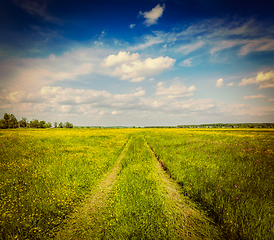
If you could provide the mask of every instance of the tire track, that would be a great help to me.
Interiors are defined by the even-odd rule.
[[[170,216],[173,220],[174,229],[178,235],[178,239],[200,240],[211,239],[223,239],[221,236],[221,232],[206,215],[205,213],[198,209],[196,205],[187,198],[181,194],[181,189],[180,185],[173,180],[170,176],[171,176],[170,172],[163,163],[157,156],[149,144],[144,140],[147,146],[150,150],[156,162],[156,168],[158,172],[160,178],[162,182],[163,188],[167,197],[166,204],[167,209],[171,216]]]
[[[116,178],[119,173],[121,167],[120,164],[125,155],[125,153],[128,149],[132,137],[130,137],[124,147],[116,162],[113,167],[103,180],[98,184],[94,193],[84,201],[78,209],[70,216],[68,218],[62,228],[56,233],[55,238],[59,240],[66,239],[64,240],[74,239],[72,240],[81,239],[90,239],[91,235],[94,237],[91,239],[101,239],[103,232],[101,232],[104,227],[103,217],[105,209],[107,205],[108,196],[112,189],[116,181]]]

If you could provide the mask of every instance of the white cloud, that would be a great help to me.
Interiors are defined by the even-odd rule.
[[[157,89],[155,95],[167,95],[168,98],[175,98],[186,97],[190,97],[194,94],[190,92],[192,92],[197,89],[195,86],[192,86],[188,88],[181,83],[182,82],[177,82],[171,85],[167,88],[163,86],[164,84],[163,82],[159,82],[157,85]]]
[[[272,51],[274,50],[274,39],[260,39],[256,40],[250,40],[245,42],[247,42],[241,49],[238,55],[247,55],[248,53],[255,52]]]
[[[231,87],[232,86],[234,86],[234,82],[232,82],[228,84],[226,85]]]
[[[240,45],[244,45],[240,48],[240,52],[238,54],[239,56],[243,56],[248,54],[254,52],[271,51],[274,50],[274,40],[270,39],[264,39],[252,40],[247,39],[243,40],[225,40],[220,42],[217,46],[217,47],[212,48],[210,51],[211,54],[215,54],[218,51],[236,46]]]
[[[148,41],[145,43],[141,44],[128,48],[129,52],[130,51],[142,50],[155,44],[158,44],[163,42],[164,40],[159,37],[147,37]]]
[[[234,105],[230,105],[227,110],[227,113],[230,115],[234,116],[234,118],[238,116],[245,116],[249,117],[244,119],[250,119],[250,117],[263,117],[263,120],[265,116],[269,116],[270,119],[273,118],[273,107],[263,106],[254,106],[246,104],[236,104]]]
[[[223,79],[221,78],[217,80],[216,83],[215,87],[221,87],[223,84]]]
[[[240,83],[237,85],[244,86],[250,84],[260,84],[259,89],[267,88],[271,88],[274,87],[274,71],[268,71],[270,72],[262,73],[264,72],[259,72],[256,77],[251,78],[247,79],[247,78],[242,79]]]
[[[138,53],[134,53],[130,54],[130,52],[125,52],[121,51],[117,54],[119,55],[110,55],[106,58],[104,60],[102,64],[102,66],[108,66],[106,67],[112,66],[123,63],[133,61],[139,59],[139,55]]]
[[[111,114],[114,115],[121,114],[123,112],[119,111],[112,111]]]
[[[148,58],[144,61],[138,60],[123,64],[119,67],[116,68],[113,73],[114,76],[120,76],[121,80],[133,79],[139,77],[144,77],[154,75],[156,75],[166,70],[171,68],[176,60],[171,58],[167,56],[168,57],[160,57],[152,59],[153,58]]]
[[[250,96],[244,96],[243,99],[251,99],[264,98],[267,96],[263,95],[252,95]]]
[[[145,16],[143,17],[147,19],[145,20],[144,24],[146,24],[148,26],[150,26],[157,23],[158,18],[161,17],[165,8],[165,4],[162,5],[164,6],[160,6],[160,4],[159,4],[155,6],[151,11],[142,13],[140,10],[139,14]]]
[[[154,81],[155,79],[154,78],[150,78],[149,81]]]
[[[91,74],[110,75],[112,70],[101,67],[100,64],[103,60],[105,56],[109,55],[109,50],[87,48],[70,51],[72,52],[67,52],[60,56],[55,56],[54,54],[50,54],[48,58],[22,58],[14,57],[2,62],[0,66],[1,78],[0,85],[0,89],[6,88],[10,94],[19,90],[22,91],[29,91],[30,88],[34,92],[46,85],[52,85],[53,82],[66,81],[82,81],[82,79],[88,79],[84,76]]]
[[[223,41],[222,41],[215,47],[210,50],[210,53],[213,55],[214,54],[218,51],[229,48],[242,44],[245,44],[246,42],[247,41],[239,40],[232,40],[234,41],[228,40],[230,41],[225,40]]]
[[[164,84],[163,82],[159,82],[158,84],[157,82],[157,86],[160,87]]]
[[[146,78],[144,77],[135,77],[137,78],[133,78],[129,81],[132,82],[140,82],[144,80]]]
[[[135,27],[136,24],[130,24],[129,26],[131,29]]]
[[[192,64],[192,59],[194,58],[190,58],[183,61],[184,62],[179,63],[180,66],[187,67],[192,67],[191,62]]]
[[[179,51],[183,51],[185,55],[186,55],[191,52],[192,52],[201,47],[204,45],[204,41],[200,41],[194,44],[191,44],[183,46],[176,50]]]

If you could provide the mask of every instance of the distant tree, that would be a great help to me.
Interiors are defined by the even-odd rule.
[[[7,113],[5,113],[4,116],[4,124],[5,128],[8,128],[9,127],[10,115]]]
[[[73,124],[68,122],[66,122],[64,126],[67,128],[73,128]]]
[[[39,122],[38,127],[41,128],[46,128],[46,122],[43,120]]]
[[[9,128],[17,128],[18,126],[18,122],[16,118],[12,113],[10,116],[10,119],[8,125]]]
[[[61,128],[63,128],[63,124],[64,123],[60,122],[58,127]]]
[[[47,122],[48,127],[51,128],[52,126],[50,122]]]
[[[57,122],[54,122],[54,127],[57,128],[58,124]]]
[[[4,119],[1,119],[0,122],[0,129],[5,129],[6,127],[6,123]]]
[[[27,127],[27,118],[23,117],[21,118],[23,119],[18,122],[20,127]]]
[[[36,118],[35,120],[30,121],[30,127],[33,128],[38,128],[39,126],[39,122]]]

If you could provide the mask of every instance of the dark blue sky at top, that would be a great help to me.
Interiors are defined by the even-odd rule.
[[[205,19],[231,17],[246,18],[252,17],[263,21],[268,25],[274,24],[273,3],[270,1],[253,1],[241,0],[235,1],[221,0],[192,0],[156,1],[152,0],[148,1],[137,0],[125,1],[121,0],[113,1],[103,1],[99,0],[85,1],[58,0],[56,1],[40,1],[40,4],[47,3],[44,11],[48,16],[52,17],[52,21],[48,21],[43,17],[36,14],[30,14],[25,10],[16,5],[11,1],[2,1],[0,4],[0,29],[1,33],[0,40],[1,48],[11,49],[15,54],[19,54],[25,49],[34,47],[48,35],[50,41],[42,46],[48,50],[52,49],[55,53],[66,51],[66,47],[76,42],[86,44],[90,40],[94,41],[99,38],[103,30],[106,34],[106,38],[122,40],[125,42],[131,42],[145,34],[151,34],[152,31],[158,30],[166,32],[178,28],[187,27],[192,23]],[[143,17],[138,15],[140,11],[145,12],[155,7],[158,3],[161,5],[165,4],[165,9],[162,17],[158,19],[158,23],[149,27],[145,27]],[[130,24],[137,24],[133,29],[128,28]]]

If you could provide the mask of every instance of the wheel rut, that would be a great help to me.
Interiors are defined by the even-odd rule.
[[[165,199],[163,204],[162,213],[164,218],[169,219],[168,221],[170,225],[169,229],[177,236],[173,239],[195,240],[208,239],[221,239],[217,228],[212,227],[212,223],[203,212],[198,209],[195,204],[181,194],[181,187],[170,176],[170,172],[159,159],[153,150],[143,138],[145,148],[149,151],[145,154],[151,154],[151,163],[156,174],[158,176],[156,181],[159,187],[159,194]],[[98,185],[93,193],[71,214],[56,234],[55,239],[63,240],[64,239],[68,240],[71,239],[75,240],[79,239],[103,239],[110,234],[108,234],[109,229],[106,226],[109,219],[109,200],[110,200],[115,187],[121,180],[118,176],[118,173],[120,177],[122,161],[127,158],[126,156],[130,148],[135,145],[134,138],[130,137],[123,149],[115,164],[106,176]],[[157,225],[159,223],[155,222],[153,223]],[[136,239],[139,239],[136,234]]]
[[[131,140],[131,136],[123,148],[123,149],[116,162],[113,167],[102,181],[98,185],[94,193],[84,201],[79,208],[75,210],[73,214],[70,215],[61,229],[55,234],[55,239],[61,240],[65,240],[74,239],[72,240],[81,239],[86,239],[85,236],[88,231],[90,237],[90,232],[92,231],[95,238],[99,237],[101,233],[97,232],[98,228],[96,230],[93,226],[103,225],[101,213],[102,215],[107,205],[108,196],[112,189],[115,184],[117,174],[119,173],[121,160],[123,159],[128,147]]]
[[[178,235],[178,239],[193,239],[191,240],[200,239],[222,239],[220,231],[206,215],[206,214],[199,210],[196,205],[183,195],[181,190],[181,186],[172,179],[170,171],[158,157],[149,144],[144,140],[152,155],[153,155],[156,162],[156,168],[160,177],[165,193],[167,197],[167,207],[172,215],[173,220],[174,224],[174,229]]]

